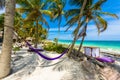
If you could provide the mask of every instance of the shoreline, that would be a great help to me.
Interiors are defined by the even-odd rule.
[[[100,48],[100,52],[107,52],[116,54],[120,54],[120,47],[119,49],[114,47],[115,48],[101,46],[95,45],[91,45],[87,44],[89,45],[85,44],[85,46],[83,43],[83,48],[84,46],[93,47],[99,47]],[[61,45],[66,44],[64,45],[69,45],[71,43],[59,42],[57,43],[59,44],[63,44]],[[80,46],[77,44],[76,43],[74,47],[77,48]]]

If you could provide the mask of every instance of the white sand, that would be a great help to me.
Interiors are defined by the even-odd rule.
[[[66,71],[57,72],[59,71],[54,71],[53,72],[52,67],[42,68],[44,69],[42,69],[38,67],[37,69],[36,67],[36,69],[31,75],[23,77],[22,78],[21,80],[61,80],[62,76],[64,76],[65,72]]]
[[[23,49],[20,50],[22,51],[17,51],[16,55],[12,55],[13,59],[12,65],[13,71],[14,73],[3,79],[1,80],[72,80],[68,78],[71,77],[71,73],[69,73],[69,69],[70,71],[72,68],[73,73],[72,74],[74,78],[74,80],[82,80],[80,78],[81,73],[80,69],[79,64],[77,64],[73,61],[72,61],[65,59],[67,60],[63,62],[60,60],[64,60],[65,56],[64,56],[60,59],[52,61],[48,61],[43,59],[37,55],[30,53],[26,51],[27,49],[25,48]],[[51,53],[49,52],[43,52],[43,54],[47,54],[50,57],[55,57],[60,55],[58,54],[56,54],[52,52]],[[120,62],[116,61],[116,64],[119,64],[120,67]],[[61,62],[57,64],[56,64],[57,62]],[[59,69],[62,69],[60,72]],[[61,64],[62,62],[62,66],[61,68]],[[19,58],[18,60],[16,59]],[[67,77],[68,79],[65,78]],[[67,68],[66,66],[67,64]],[[57,65],[57,69],[56,67]]]
[[[43,63],[45,62],[48,62],[46,60],[42,59],[40,56],[34,54],[31,54],[29,52],[26,52],[24,51],[25,49],[22,49],[22,51],[17,51],[16,55],[12,55],[13,58],[15,58],[21,56],[23,57],[21,61],[20,60],[14,62],[14,65],[15,67],[13,67],[13,69],[15,73],[14,73],[8,76],[9,76],[1,80],[61,80],[62,76],[64,76],[66,72],[66,71],[55,71],[55,70],[53,70],[53,69],[55,65],[52,66],[49,66],[49,65],[55,64],[56,63],[60,61],[59,59],[54,61],[50,61],[50,64],[49,65],[47,63],[45,65]],[[50,57],[55,57],[55,56],[59,56],[60,54],[49,54]],[[31,68],[33,66],[36,69],[32,70],[32,73],[31,70],[32,68]],[[47,52],[43,52],[43,54]],[[44,65],[45,67],[42,67]],[[33,58],[34,56],[35,58]],[[49,67],[47,67],[48,65]],[[38,63],[38,64],[35,64]],[[26,61],[26,60],[28,60]],[[23,51],[23,52],[22,52]],[[49,52],[50,53],[50,52]],[[39,58],[38,57],[39,57]],[[33,61],[33,62],[32,61]],[[48,61],[49,62],[49,61]],[[13,63],[12,63],[13,64]],[[43,65],[42,65],[43,64]],[[46,66],[45,66],[46,65]],[[24,66],[25,66],[25,67]],[[16,69],[15,69],[16,68]]]
[[[53,69],[55,65],[47,67],[48,66],[44,67],[39,67],[44,65],[41,64],[43,59],[40,57],[39,56],[38,63],[39,63],[36,68],[34,72],[31,74],[27,76],[22,77],[22,79],[20,80],[61,80],[62,76],[64,76],[66,72],[67,71],[57,71],[53,70]],[[56,64],[55,63],[59,62],[59,58],[58,60],[53,61],[49,61],[52,62],[48,65]],[[52,51],[51,54],[48,55],[51,57],[55,57],[60,55],[58,54],[52,54]],[[43,53],[44,55],[44,52]],[[50,53],[50,52],[49,51],[49,53]]]

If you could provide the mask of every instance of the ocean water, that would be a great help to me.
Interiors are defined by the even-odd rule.
[[[83,46],[89,46],[100,47],[101,49],[114,50],[115,52],[115,50],[120,52],[120,41],[84,41]],[[72,40],[59,40],[59,43],[65,44],[69,44],[72,43]],[[76,41],[75,45],[79,45],[80,43],[80,41]]]

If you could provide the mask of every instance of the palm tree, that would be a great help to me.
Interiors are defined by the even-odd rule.
[[[20,37],[26,39],[28,37],[34,37],[35,39],[36,34],[35,30],[36,28],[34,24],[34,22],[29,21],[31,22],[24,22],[24,20],[21,15],[20,13],[16,12],[15,19],[15,29],[14,27],[15,32],[17,32]],[[46,39],[47,37],[47,32],[48,34],[47,29],[43,28],[43,26],[39,24],[38,25],[38,33],[39,39],[37,40],[42,39]]]
[[[63,10],[65,6],[66,2],[65,0],[47,0],[47,2],[49,5],[50,3],[49,8],[52,12],[53,14],[53,20],[58,20],[58,29],[60,32],[60,26],[62,19],[63,14],[64,16],[64,10]]]
[[[87,27],[89,22],[92,21],[94,22],[98,30],[98,33],[105,31],[107,27],[107,21],[106,21],[100,16],[102,15],[106,15],[111,16],[116,18],[118,17],[114,14],[113,14],[106,12],[102,12],[101,5],[103,5],[104,2],[106,2],[106,0],[100,0],[95,3],[93,3],[93,0],[88,0],[84,9],[82,18],[81,23],[80,25],[78,22],[78,26],[74,31],[74,33],[73,31],[75,37],[77,38],[75,39],[80,39],[78,38],[82,37],[82,40],[80,45],[78,51],[79,52],[82,46],[84,39],[86,35],[86,33]],[[79,19],[78,20],[79,16],[80,11],[79,13],[79,8],[77,9],[72,9],[67,12],[66,17],[72,16],[72,18],[66,23],[70,25],[71,26],[67,28],[69,29],[72,25],[74,25]],[[72,2],[75,3],[80,7],[81,4],[83,4],[79,2],[81,1],[78,2],[77,0]],[[73,14],[74,13],[76,14]]]
[[[0,55],[0,78],[2,78],[6,76],[10,73],[10,68],[11,70],[10,66],[11,56],[12,47],[13,37],[13,30],[14,20],[15,6],[15,0],[6,0],[5,3],[5,10],[6,8],[5,13],[5,17],[4,22],[5,20],[4,25],[4,40],[2,46],[2,53]]]
[[[23,34],[26,32],[27,35],[25,36],[28,37],[34,37],[35,38],[36,37],[35,30],[36,32],[35,28],[36,29],[35,25],[29,23],[26,27],[26,23],[23,27],[24,30],[25,32],[24,31]],[[38,34],[37,32],[38,36],[38,40],[46,39],[47,37],[47,32],[48,34],[46,27],[45,29],[42,25],[38,24]]]
[[[36,31],[35,35],[36,35],[35,47],[37,47],[38,39],[39,35],[38,37],[38,26],[39,24],[43,25],[43,24],[47,26],[49,29],[49,26],[46,20],[43,15],[48,15],[52,17],[53,17],[53,15],[51,11],[49,10],[47,10],[46,5],[47,3],[45,1],[41,0],[34,0],[36,1],[32,0],[18,0],[17,2],[20,6],[21,7],[16,9],[16,10],[26,15],[27,16],[24,21],[25,22],[34,22],[34,25],[36,25],[35,33]]]
[[[24,19],[23,19],[21,14],[20,13],[16,11],[15,14],[15,21],[14,22],[15,26],[15,30],[16,32],[17,28],[19,28],[23,26],[23,23]]]
[[[48,33],[47,29],[42,26],[42,25],[37,26],[39,27],[38,32],[39,36],[39,40],[43,40],[47,38],[48,34]]]
[[[74,31],[75,33],[74,34],[75,34],[74,40],[73,41],[68,53],[68,56],[70,56],[70,54],[72,50],[77,39],[77,35],[81,26],[83,24],[81,23],[81,19],[83,15],[83,12],[87,2],[87,0],[84,0],[82,6],[80,9],[78,9],[79,10],[78,12],[80,13],[77,16],[75,16],[67,22],[67,24],[66,24],[67,25],[67,24],[70,24],[70,27],[69,27],[66,29],[66,32],[71,26],[74,25],[74,23],[78,22],[78,27],[75,29],[75,31]],[[71,15],[74,15],[74,14],[71,14],[71,12],[68,11],[66,14],[66,19],[70,15],[71,16]],[[74,12],[73,10],[72,13]],[[80,0],[81,2],[82,0]],[[75,22],[76,19],[76,22]],[[75,14],[77,14],[75,13]],[[74,2],[74,1],[73,1]]]

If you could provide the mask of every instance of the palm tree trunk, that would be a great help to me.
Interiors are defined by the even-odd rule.
[[[0,78],[6,77],[10,72],[11,66],[10,67],[11,57],[12,49],[13,35],[13,31],[14,21],[15,7],[15,0],[4,0],[6,1],[5,4],[5,17],[4,21],[5,19],[4,24],[4,40],[2,46],[2,53],[0,55]]]
[[[87,24],[85,26],[85,32],[82,38],[78,51],[78,55],[82,47],[84,39],[85,39],[86,34]]]
[[[78,50],[78,55],[82,47],[84,39],[85,39],[87,27],[89,20],[87,17],[85,27],[83,28],[85,28],[83,36]]]
[[[70,54],[72,50],[77,39],[77,34],[76,34],[73,41],[71,46],[69,50],[67,55],[68,55],[69,58],[70,56]],[[80,25],[79,23],[78,25]],[[77,32],[78,34],[78,31]]]
[[[35,33],[35,48],[37,48],[38,40],[39,39],[38,34],[38,20],[36,20],[36,26],[35,30],[36,28]]]
[[[77,39],[77,35],[79,31],[79,29],[81,26],[81,17],[83,16],[83,12],[87,2],[87,0],[84,0],[82,7],[81,7],[79,16],[78,21],[79,19],[78,24],[78,28],[75,35],[74,39],[70,48],[67,55],[70,56],[70,54],[72,50]]]

